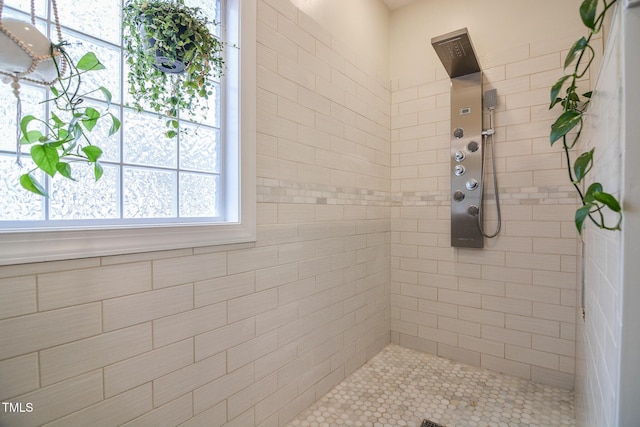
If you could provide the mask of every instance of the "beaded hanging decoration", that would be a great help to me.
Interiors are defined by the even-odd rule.
[[[45,55],[35,53],[29,44],[20,39],[5,23],[2,17],[2,13],[4,9],[4,0],[0,0],[0,32],[19,47],[31,60],[30,66],[23,70],[6,70],[0,69],[0,74],[3,75],[2,81],[11,84],[16,101],[16,161],[19,166],[22,166],[21,157],[20,132],[21,111],[20,86],[20,79],[45,86],[50,86],[58,80],[58,77],[48,80],[34,77],[33,74],[41,63],[48,61],[54,61],[59,60],[59,75],[63,75],[66,71],[66,63],[58,50],[54,47]],[[50,0],[59,43],[62,44],[62,32],[60,26],[56,0]],[[31,22],[34,32],[36,23],[35,16],[35,0],[31,0],[30,5]]]

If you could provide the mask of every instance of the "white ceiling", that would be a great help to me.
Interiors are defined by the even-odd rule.
[[[392,11],[396,9],[398,9],[416,0],[384,0],[384,2]]]

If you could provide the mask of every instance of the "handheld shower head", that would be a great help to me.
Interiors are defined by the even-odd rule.
[[[498,101],[497,98],[497,91],[496,89],[492,89],[484,92],[484,106],[489,110],[494,110],[496,106]]]

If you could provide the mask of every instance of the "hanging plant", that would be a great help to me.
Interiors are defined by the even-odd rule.
[[[54,61],[58,76],[57,82],[50,87],[52,96],[47,102],[53,105],[48,121],[29,114],[20,120],[21,144],[31,145],[30,152],[36,167],[21,176],[20,181],[23,188],[40,195],[48,196],[45,186],[36,179],[33,172],[40,169],[52,177],[59,173],[66,178],[74,180],[72,176],[72,164],[82,161],[93,166],[95,180],[101,179],[103,169],[99,161],[103,151],[96,145],[92,144],[88,136],[102,118],[108,117],[111,121],[109,136],[114,134],[120,129],[120,119],[107,111],[113,95],[103,86],[88,92],[82,92],[82,78],[85,73],[100,70],[105,68],[92,51],[87,53],[74,63],[66,51],[66,44],[51,44],[51,50],[60,56],[61,61],[67,64],[70,69],[68,74],[64,74],[58,62]],[[83,104],[87,97],[101,95],[107,103],[105,111],[101,111],[94,107]]]
[[[87,97],[99,94],[106,100],[108,109],[112,95],[104,86],[84,93],[82,78],[84,73],[105,68],[91,51],[74,63],[66,51],[68,44],[63,41],[56,0],[50,0],[58,43],[52,42],[36,28],[35,4],[31,1],[31,23],[12,18],[3,18],[4,1],[0,0],[0,74],[4,75],[3,81],[10,82],[16,99],[16,163],[23,168],[21,157],[23,145],[30,145],[30,155],[36,167],[20,176],[20,183],[23,188],[39,195],[48,196],[45,186],[39,182],[33,172],[40,170],[53,177],[58,173],[66,178],[74,180],[72,176],[72,163],[87,162],[93,166],[95,179],[100,179],[103,169],[99,162],[102,151],[98,146],[92,144],[87,135],[103,117],[110,117],[112,123],[109,135],[116,133],[121,125],[119,119],[112,114],[84,104]],[[49,118],[39,118],[32,115],[22,116],[20,89],[20,80],[50,87],[51,94],[46,102],[50,105]]]
[[[575,223],[580,234],[587,218],[599,228],[609,230],[620,230],[622,219],[622,209],[620,203],[612,194],[605,192],[601,183],[594,182],[584,192],[581,186],[586,176],[593,167],[595,148],[579,155],[572,164],[570,150],[574,148],[581,134],[584,124],[584,114],[590,102],[592,92],[583,93],[580,97],[577,92],[577,81],[585,75],[592,63],[595,55],[593,48],[590,44],[592,37],[602,29],[603,24],[606,13],[616,2],[603,0],[604,9],[598,14],[598,0],[584,0],[579,9],[582,21],[589,31],[587,37],[581,37],[571,48],[565,60],[564,66],[565,70],[573,65],[573,72],[562,77],[552,86],[550,96],[551,100],[550,109],[558,105],[562,107],[562,112],[551,127],[550,141],[552,145],[561,139],[566,157],[569,178],[580,198],[582,206],[575,212]],[[610,211],[616,214],[617,222],[613,225],[607,223],[605,217],[605,211]],[[560,93],[568,82],[564,97],[560,97]]]
[[[218,25],[206,17],[200,8],[185,6],[184,0],[129,0],[124,8],[123,25],[124,48],[129,69],[128,78],[129,92],[134,98],[134,107],[139,111],[148,109],[168,117],[166,136],[173,137],[177,135],[178,123],[177,118],[180,113],[187,114],[189,118],[204,117],[208,108],[206,101],[213,92],[213,80],[222,76],[224,69],[224,44],[210,30],[210,26]]]

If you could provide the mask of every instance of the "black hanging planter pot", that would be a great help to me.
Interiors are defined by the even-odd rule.
[[[153,67],[162,72],[168,74],[183,74],[189,63],[184,60],[184,56],[177,52],[173,55],[169,56],[162,48],[157,48],[154,53],[155,57]],[[146,51],[153,52],[157,40],[153,38],[146,38]],[[146,32],[143,22],[140,25],[140,32],[143,37],[146,37]],[[180,36],[185,32],[186,28],[181,26],[178,32],[178,36]]]

